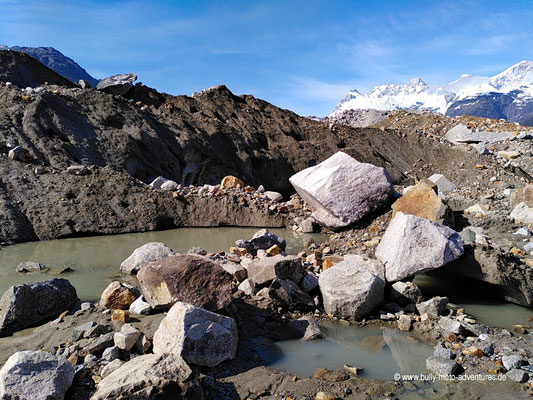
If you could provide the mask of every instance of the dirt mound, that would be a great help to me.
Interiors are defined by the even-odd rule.
[[[74,87],[74,84],[41,63],[32,57],[20,51],[2,50],[0,53],[0,82],[9,82],[21,88],[32,87],[37,87],[46,83],[70,87]]]

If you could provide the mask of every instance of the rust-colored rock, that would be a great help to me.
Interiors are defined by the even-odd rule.
[[[115,309],[113,312],[111,320],[117,320],[126,323],[129,321],[130,317],[129,312],[123,310]]]
[[[228,175],[230,176],[225,176],[222,180],[220,186],[221,189],[234,189],[240,187],[244,187],[244,182],[240,179],[234,176]]]
[[[111,309],[124,309],[128,308],[139,295],[138,291],[134,288],[128,287],[124,285],[117,281],[112,281],[102,293],[100,302],[101,306]]]
[[[424,218],[432,221],[449,225],[453,224],[453,214],[451,210],[436,193],[437,186],[432,182],[426,179],[419,182],[404,195],[397,200],[392,206],[393,212],[392,219],[399,212]]]
[[[510,208],[513,209],[521,202],[525,202],[528,207],[533,208],[533,184],[530,183],[518,189],[511,194],[510,201]]]
[[[137,276],[138,285],[145,299],[153,308],[168,309],[178,301],[188,303],[198,307],[213,311],[221,309],[230,303],[232,299],[232,276],[219,265],[213,262],[206,257],[194,255],[174,255],[146,265],[139,272]]]

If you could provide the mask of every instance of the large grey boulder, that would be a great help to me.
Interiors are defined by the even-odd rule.
[[[74,376],[74,369],[71,363],[64,358],[46,352],[38,351],[22,351],[14,354],[9,358],[0,371],[0,399],[11,400],[19,399],[44,400],[62,400],[72,383]]]
[[[133,82],[137,80],[137,75],[134,73],[123,74],[115,75],[108,77],[100,81],[96,87],[96,89],[103,91],[110,94],[117,95],[123,95],[127,93],[129,89],[133,86]]]
[[[281,250],[285,250],[286,246],[286,241],[266,229],[263,229],[258,231],[254,234],[250,240],[237,240],[235,243],[237,247],[245,248],[251,254],[255,255],[258,250],[266,250],[276,244]]]
[[[391,179],[385,169],[371,164],[361,163],[343,152],[338,152],[319,164],[301,171],[290,178],[291,183],[301,197],[316,210],[311,214],[318,222],[333,229],[340,228],[352,224],[372,212],[387,205],[393,199],[394,191]]]
[[[174,255],[174,251],[161,242],[150,242],[134,250],[130,256],[121,263],[120,268],[121,271],[126,273],[135,274],[146,264],[150,262],[158,261],[170,255]]]
[[[138,400],[152,398],[160,398],[203,399],[201,388],[192,370],[179,355],[168,354],[149,354],[134,358],[129,361],[108,375],[98,384],[98,389],[90,400],[131,399]]]
[[[280,254],[274,256],[256,260],[244,266],[248,272],[248,277],[253,281],[255,285],[259,285],[270,282],[277,278],[288,279],[298,283],[303,276],[305,271],[302,261],[297,255],[284,256]]]
[[[4,294],[0,300],[0,336],[4,335],[8,335],[37,323],[56,316],[74,306],[78,301],[76,290],[67,279],[53,279],[48,281],[16,285],[9,288]]]
[[[462,255],[464,251],[462,239],[459,234],[450,228],[419,217],[398,212],[389,225],[376,249],[375,255],[385,266],[385,277],[387,281],[394,282],[427,271],[439,268]]]
[[[155,354],[168,353],[178,354],[188,363],[212,367],[226,360],[234,358],[237,350],[238,336],[237,325],[233,319],[185,303],[177,302],[169,311],[166,317],[161,321],[160,325],[153,338],[153,350]]]
[[[455,144],[466,143],[493,143],[503,141],[512,138],[512,133],[508,132],[474,132],[463,124],[458,124],[453,128],[448,131],[445,136],[445,139],[450,142]]]
[[[351,317],[358,319],[368,314],[378,307],[383,302],[384,288],[384,281],[377,276],[373,274],[353,260],[345,260],[322,272],[319,278],[319,286],[323,298],[324,308],[327,313],[343,317]]]

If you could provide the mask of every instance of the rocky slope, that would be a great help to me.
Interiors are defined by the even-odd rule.
[[[406,84],[392,84],[376,86],[373,90],[366,94],[361,94],[356,89],[349,91],[338,104],[331,116],[335,116],[348,110],[371,109],[386,111],[405,109],[410,110],[432,111],[451,116],[464,115],[469,115],[499,119],[504,118],[512,122],[518,122],[524,125],[532,125],[533,89],[533,61],[521,61],[501,73],[489,78],[464,74],[457,80],[442,86],[430,86],[419,78],[414,78]]]
[[[46,66],[72,82],[77,82],[82,79],[91,83],[92,87],[96,87],[99,81],[93,77],[84,69],[72,59],[66,56],[54,48],[50,47],[25,47],[17,46],[9,47],[0,45],[0,50],[7,50],[20,51],[25,53],[36,59]]]

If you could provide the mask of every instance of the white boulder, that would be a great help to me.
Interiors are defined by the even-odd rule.
[[[168,353],[178,354],[188,363],[212,367],[226,360],[234,358],[237,350],[238,336],[237,325],[233,319],[181,302],[177,302],[170,309],[167,315],[162,321],[153,338],[153,350],[155,354]]]
[[[301,171],[290,178],[291,183],[301,197],[316,210],[311,215],[320,223],[334,229],[347,226],[359,220],[368,214],[388,204],[393,197],[394,191],[391,180],[385,169],[366,163],[361,163],[343,152],[338,152],[319,164]]]
[[[322,294],[325,311],[329,314],[333,314],[342,317],[354,318],[358,319],[368,314],[378,307],[383,300],[384,290],[384,281],[353,260],[345,260],[322,272],[319,278],[319,286]]]
[[[457,232],[447,227],[423,218],[398,212],[389,225],[376,249],[375,255],[385,266],[385,277],[387,281],[394,282],[430,270],[436,269],[464,254],[463,241]]]

